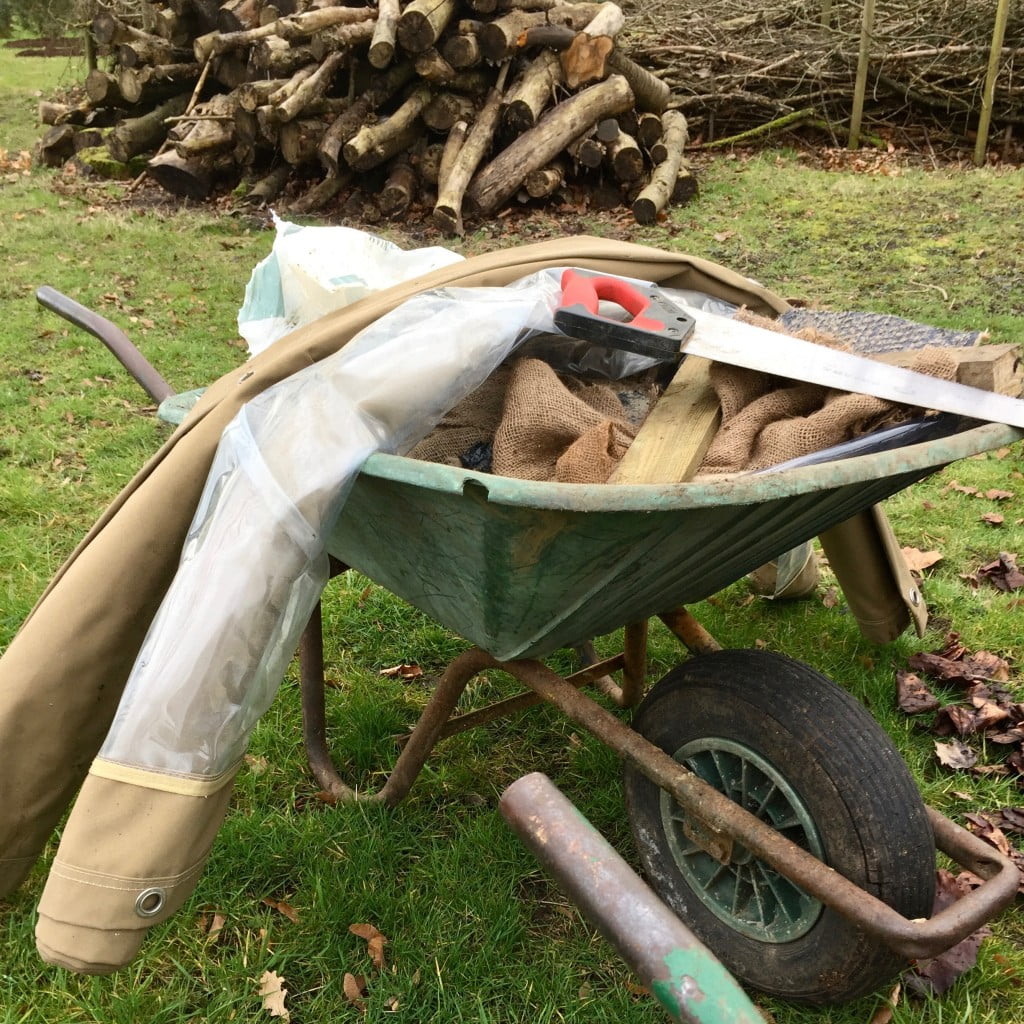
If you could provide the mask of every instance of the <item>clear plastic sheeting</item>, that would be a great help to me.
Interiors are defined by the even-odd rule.
[[[551,331],[561,273],[549,269],[505,288],[442,289],[418,295],[371,325],[333,355],[274,385],[242,408],[222,436],[173,581],[149,629],[99,757],[105,761],[170,775],[212,778],[230,769],[243,755],[253,726],[269,705],[327,578],[326,542],[361,464],[373,451],[404,452],[428,433],[447,410],[478,386],[505,359],[525,332]]]

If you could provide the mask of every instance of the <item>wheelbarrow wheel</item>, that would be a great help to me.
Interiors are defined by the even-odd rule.
[[[637,710],[633,727],[704,779],[864,889],[911,919],[929,915],[934,892],[934,841],[920,794],[898,752],[868,712],[839,686],[806,665],[767,651],[726,650],[688,660],[658,682]],[[812,897],[736,844],[725,866],[686,836],[686,817],[677,803],[634,767],[626,767],[625,802],[647,881],[743,984],[792,1001],[819,1004],[843,1002],[873,991],[906,965],[882,943]]]

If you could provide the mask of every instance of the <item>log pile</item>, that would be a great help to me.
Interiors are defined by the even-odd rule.
[[[144,160],[144,174],[174,194],[199,200],[246,182],[250,201],[267,203],[299,193],[285,208],[307,213],[346,191],[359,202],[364,220],[407,217],[411,208],[424,208],[447,234],[462,234],[464,215],[487,218],[511,202],[544,199],[578,183],[612,187],[642,224],[651,224],[670,203],[692,197],[697,187],[683,156],[688,137],[686,118],[671,107],[669,86],[635,62],[618,42],[626,18],[617,4],[544,0],[379,0],[378,6],[344,6],[333,0],[144,0],[138,25],[101,12],[90,27],[101,61],[84,82],[87,100],[76,107],[41,105],[40,117],[52,126],[37,146],[42,161],[55,165],[100,143],[117,162]]]

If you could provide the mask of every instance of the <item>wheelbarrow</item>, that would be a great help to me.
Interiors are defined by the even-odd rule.
[[[644,873],[655,890],[742,983],[792,1000],[817,1003],[844,1001],[874,990],[910,959],[935,956],[968,935],[1012,901],[1019,879],[1013,862],[924,804],[899,754],[871,716],[844,690],[808,666],[767,651],[723,650],[684,606],[711,596],[785,550],[792,549],[953,461],[1019,440],[1021,431],[991,423],[906,447],[768,474],[678,485],[574,485],[528,482],[378,453],[366,460],[352,489],[343,523],[327,543],[337,571],[356,568],[473,644],[447,667],[384,785],[376,792],[356,792],[335,771],[326,742],[321,620],[317,609],[299,647],[305,742],[314,776],[337,798],[397,803],[406,795],[437,741],[546,699],[616,751],[624,760],[626,804]],[[554,650],[625,627],[623,650],[563,678],[541,661]],[[656,615],[693,655],[647,692],[647,621]],[[968,896],[931,918],[935,850],[987,881]],[[506,672],[525,686],[521,695],[454,718],[458,699],[475,675],[492,669]],[[117,349],[127,340],[119,329],[47,289],[39,300]],[[593,684],[621,708],[636,707],[631,725],[580,691]],[[388,533],[405,537],[401,552],[378,536],[380,509],[388,509]],[[139,383],[155,380],[144,367]]]

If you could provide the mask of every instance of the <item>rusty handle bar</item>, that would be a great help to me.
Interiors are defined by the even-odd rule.
[[[686,1024],[762,1024],[763,1018],[728,971],[668,907],[648,887],[591,824],[544,774],[532,773],[509,785],[498,804],[506,821],[583,914],[599,930],[646,985],[672,1020]]]
[[[1013,901],[1020,876],[1013,862],[930,807],[928,813],[938,849],[986,880],[985,884],[929,919],[911,921],[778,833],[775,829],[729,799],[538,661],[500,662],[476,652],[476,672],[488,667],[505,670],[552,703],[674,797],[683,809],[717,835],[730,837],[809,894],[880,939],[895,952],[909,959],[933,957],[966,937]]]
[[[66,320],[96,337],[110,350],[155,403],[159,403],[175,394],[174,390],[117,325],[49,286],[40,286],[36,292],[37,302]]]

